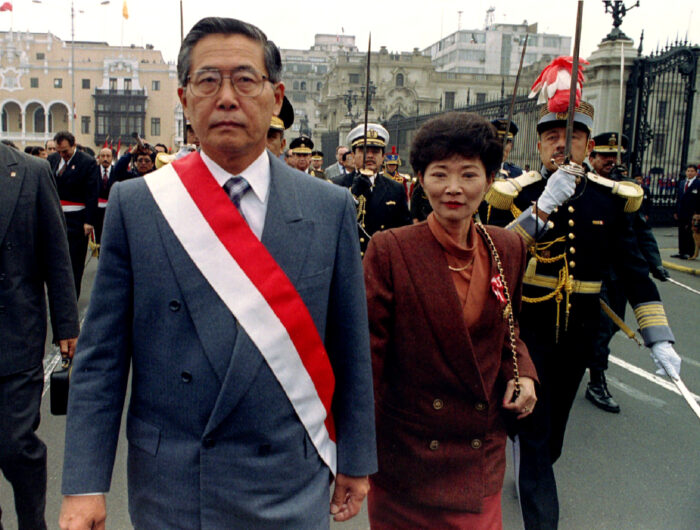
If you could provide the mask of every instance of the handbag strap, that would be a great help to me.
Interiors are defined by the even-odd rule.
[[[513,362],[514,399],[518,397],[520,393],[520,383],[515,334],[515,325],[511,299],[502,264],[499,254],[491,237],[481,222],[475,219],[476,227],[484,236],[487,242],[491,254],[496,264],[503,287],[506,300],[506,306],[504,310],[504,315],[507,319],[509,328],[509,336],[510,348],[512,352]]]

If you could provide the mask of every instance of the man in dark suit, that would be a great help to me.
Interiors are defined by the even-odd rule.
[[[680,181],[678,187],[678,192],[677,209],[674,217],[678,222],[678,240],[679,252],[671,257],[682,259],[687,259],[694,254],[694,250],[695,246],[692,234],[692,218],[694,213],[696,213],[697,204],[700,193],[700,179],[697,178],[697,166],[693,164],[688,164],[685,172],[686,178]]]
[[[113,177],[114,173],[112,164],[113,160],[113,153],[111,148],[105,147],[99,151],[98,158],[100,181],[99,185],[98,208],[95,223],[95,238],[97,243],[100,244],[105,211],[108,202],[109,192],[114,181]]]
[[[50,155],[48,159],[55,177],[59,196],[66,221],[68,238],[68,242],[75,285],[76,294],[79,299],[82,278],[86,256],[89,233],[94,230],[97,217],[100,174],[95,158],[77,149],[74,136],[69,131],[62,131],[53,136],[58,151]]]
[[[46,489],[46,445],[36,436],[43,385],[43,361],[47,322],[45,287],[48,297],[54,342],[60,344],[61,354],[72,356],[79,331],[77,305],[67,244],[65,223],[49,165],[39,158],[27,156],[4,145],[0,145],[0,470],[13,487],[19,529],[45,529],[44,516]]]
[[[357,514],[369,487],[367,475],[377,471],[367,309],[352,197],[344,190],[289,168],[265,149],[271,116],[280,112],[284,91],[280,50],[256,27],[234,19],[206,18],[196,23],[182,43],[178,66],[180,101],[199,138],[202,149],[143,177],[116,184],[111,191],[95,288],[75,360],[68,409],[63,484],[64,501],[59,525],[64,529],[102,527],[106,514],[103,494],[109,489],[129,371],[133,374],[127,419],[129,512],[135,528],[329,528],[329,482],[337,471],[330,512],[340,522]]]
[[[364,138],[364,125],[359,125],[348,134],[347,141],[353,152],[356,170],[343,179],[337,179],[333,182],[342,186],[350,185],[351,192],[357,201],[360,248],[363,255],[371,237],[377,231],[403,226],[411,223],[406,194],[403,186],[394,180],[382,175],[385,148],[389,138],[389,132],[381,125],[370,123],[367,128],[367,139]]]

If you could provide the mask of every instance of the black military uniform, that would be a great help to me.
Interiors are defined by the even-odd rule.
[[[377,172],[372,175],[363,173],[357,169],[351,174],[352,182],[350,189],[357,202],[358,214],[358,226],[361,250],[363,255],[371,237],[377,231],[403,226],[411,223],[405,189],[400,183],[381,174],[381,162]],[[369,147],[380,147],[383,151],[389,138],[389,134],[384,127],[376,124],[368,124],[366,144]],[[364,133],[364,125],[359,125],[348,134],[348,143],[353,151],[365,144]]]
[[[634,308],[645,344],[674,339],[666,319],[657,289],[648,275],[648,267],[638,248],[628,212],[638,209],[642,192],[631,182],[613,191],[611,181],[590,173],[581,180],[570,200],[552,212],[545,226],[532,215],[537,213],[532,206],[545,189],[549,174],[543,166],[541,176],[532,173],[495,183],[486,198],[492,206],[508,211],[513,207],[524,212],[507,227],[522,235],[528,246],[530,259],[523,282],[523,306],[520,318],[520,331],[535,364],[540,382],[537,405],[532,415],[522,421],[516,441],[516,452],[519,456],[519,492],[525,528],[556,528],[558,523],[558,503],[555,480],[552,466],[561,454],[565,429],[569,413],[598,335],[600,316],[599,298],[602,281],[613,269],[617,271],[625,294]],[[566,113],[550,114],[544,106],[537,129],[540,133],[548,127],[565,127]],[[575,121],[590,130],[592,126],[593,108],[584,102],[576,110]]]
[[[413,189],[410,202],[410,214],[413,221],[425,221],[430,213],[432,212],[432,207],[420,183],[418,181]]]
[[[313,150],[311,154],[311,158],[312,162],[308,170],[309,174],[321,179],[326,180],[330,180],[325,177],[325,173],[322,169],[318,170],[313,168],[313,160],[323,160],[323,153],[318,150]]]
[[[503,142],[504,150],[504,157],[501,168],[496,176],[497,179],[505,179],[519,177],[524,171],[518,166],[507,161],[507,152],[508,146],[512,147],[514,138],[517,134],[519,129],[513,121],[508,122],[507,118],[499,118],[491,121],[491,124],[496,128],[499,139]],[[484,224],[493,224],[499,226],[504,226],[513,218],[509,213],[489,206],[487,202],[483,200],[478,211],[479,217]]]
[[[605,376],[610,352],[609,344],[613,336],[619,329],[604,311],[601,314],[600,329],[589,365],[590,377],[585,394],[586,398],[600,409],[615,413],[620,411],[619,405],[613,398],[608,389]],[[653,276],[658,279],[664,281],[669,277],[668,271],[663,267],[657,243],[650,227],[647,223],[640,209],[632,214],[632,227],[640,250]],[[608,276],[603,281],[601,297],[615,313],[623,320],[627,301],[619,279],[615,271],[610,269]],[[616,155],[619,145],[621,154],[626,154],[628,143],[627,137],[623,135],[620,141],[616,132],[607,132],[594,136],[595,147],[589,158],[595,162],[595,157],[607,156],[609,160]],[[631,179],[623,177],[619,168],[614,167],[608,174],[602,169],[603,175],[616,181]]]

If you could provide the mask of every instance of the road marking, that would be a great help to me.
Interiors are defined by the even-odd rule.
[[[634,374],[639,376],[664,388],[678,395],[682,395],[677,388],[672,382],[668,381],[663,378],[648,372],[634,365],[612,355],[609,356],[609,361],[629,371]],[[692,394],[693,399],[700,403],[700,395]]]

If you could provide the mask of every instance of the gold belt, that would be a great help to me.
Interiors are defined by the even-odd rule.
[[[559,286],[560,280],[555,277],[535,274],[531,276],[526,275],[523,279],[523,283],[527,285],[531,285],[544,288],[555,289]],[[593,281],[571,280],[572,290],[571,292],[581,294],[597,294],[601,292],[602,281]]]

